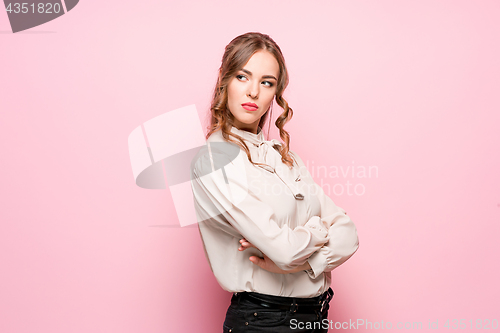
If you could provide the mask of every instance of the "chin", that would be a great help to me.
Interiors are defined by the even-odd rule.
[[[253,116],[251,117],[242,117],[236,118],[236,120],[242,123],[249,125],[253,124],[257,121],[259,121],[260,117],[257,117]]]

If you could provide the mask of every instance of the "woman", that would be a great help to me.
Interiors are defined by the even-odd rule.
[[[226,47],[211,105],[211,123],[207,137],[207,146],[198,153],[192,163],[192,187],[199,228],[207,259],[216,278],[222,288],[233,293],[223,326],[223,332],[327,332],[329,302],[334,292],[330,289],[331,271],[347,260],[359,248],[356,228],[344,210],[336,205],[314,181],[300,157],[289,148],[290,137],[283,127],[291,119],[293,112],[282,95],[288,83],[288,75],[281,49],[269,36],[259,33],[247,33],[233,39]],[[284,143],[277,140],[265,141],[262,129],[272,107],[273,99],[284,110],[275,122]]]

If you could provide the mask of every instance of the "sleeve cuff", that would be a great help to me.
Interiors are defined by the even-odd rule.
[[[307,228],[311,231],[311,232],[321,238],[329,238],[328,233],[329,235],[329,231],[319,216],[314,216],[310,218],[310,220],[303,226]]]
[[[309,257],[308,262],[311,267],[311,269],[307,270],[306,271],[309,276],[313,279],[315,279],[323,273],[327,266],[327,259],[325,255],[321,249],[319,250]]]

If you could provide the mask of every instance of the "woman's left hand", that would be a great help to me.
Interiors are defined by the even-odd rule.
[[[310,268],[309,264],[302,265],[292,270],[283,270],[279,268],[276,264],[263,253],[262,252],[263,258],[261,258],[254,256],[249,257],[249,260],[253,263],[264,269],[273,273],[286,274],[298,272]],[[248,248],[253,247],[257,248],[244,238],[240,240],[241,247],[237,250],[242,251]]]

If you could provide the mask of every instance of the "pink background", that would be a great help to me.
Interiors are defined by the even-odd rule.
[[[0,332],[106,332],[220,332],[231,294],[220,289],[206,261],[197,228],[163,227],[178,223],[169,190],[144,190],[134,184],[126,137],[136,127],[157,115],[194,103],[204,123],[224,46],[235,36],[252,30],[269,34],[281,46],[292,78],[285,96],[296,114],[287,127],[292,137],[291,147],[312,167],[376,167],[379,173],[365,178],[350,174],[337,177],[314,176],[326,186],[350,183],[364,189],[363,195],[330,193],[335,203],[345,209],[358,227],[360,242],[358,253],[332,273],[334,294],[329,319],[338,322],[361,319],[373,322],[422,322],[425,332],[429,321],[439,321],[439,331],[451,331],[443,327],[447,319],[473,320],[500,320],[499,254],[500,180],[500,99],[500,0],[345,1],[106,1],[86,0],[58,19],[18,34],[11,34],[6,12],[0,10],[0,147],[1,151],[0,268]],[[361,326],[357,331],[373,331]]]

